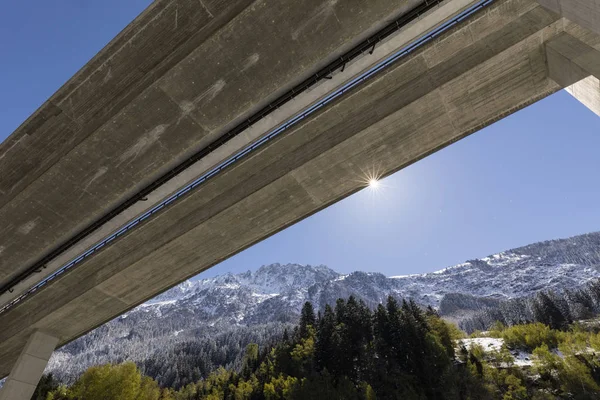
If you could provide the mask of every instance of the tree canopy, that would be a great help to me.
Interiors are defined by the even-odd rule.
[[[560,302],[550,299],[551,305],[540,299],[539,319],[546,319],[547,324],[540,322],[507,326],[498,321],[486,335],[503,340],[504,345],[499,349],[487,349],[475,344],[468,348],[460,344],[465,335],[455,326],[443,320],[432,308],[424,309],[411,301],[398,301],[392,296],[373,310],[360,300],[351,297],[338,300],[334,307],[328,306],[316,315],[310,302],[303,306],[298,326],[268,346],[246,345],[240,368],[234,369],[219,368],[204,378],[177,389],[160,386],[155,380],[142,374],[134,363],[90,367],[71,387],[58,386],[51,377],[44,377],[33,400],[129,400],[268,399],[396,399],[400,400],[443,399],[600,399],[600,326],[596,324],[570,324],[559,316]],[[514,355],[517,351],[527,352],[533,360],[528,367],[516,365]]]

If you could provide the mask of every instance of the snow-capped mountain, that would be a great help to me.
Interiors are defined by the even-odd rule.
[[[467,262],[427,274],[388,277],[378,273],[355,272],[342,275],[323,265],[274,264],[263,266],[254,272],[221,275],[213,278],[184,282],[57,351],[48,368],[59,376],[72,377],[92,363],[133,359],[141,363],[157,357],[156,348],[167,349],[242,327],[255,327],[275,324],[280,335],[286,323],[296,323],[303,302],[310,301],[319,309],[334,303],[340,297],[357,296],[373,307],[391,295],[400,298],[412,298],[419,304],[437,307],[447,294],[446,300],[459,298],[458,294],[470,295],[489,300],[528,296],[540,290],[574,288],[600,276],[600,232],[566,239],[542,242]]]
[[[179,318],[173,314],[192,313],[196,322],[206,323],[210,326],[217,324],[257,324],[276,321],[293,321],[298,313],[302,305],[308,298],[308,289],[323,282],[328,282],[339,278],[339,274],[325,266],[317,266],[290,264],[271,264],[260,268],[254,272],[249,271],[241,274],[227,274],[208,279],[193,281],[187,281],[171,289],[120,317],[123,319],[143,313],[162,318]]]
[[[378,273],[354,272],[343,276],[323,265],[317,266],[290,264],[285,265],[277,264],[263,266],[256,271],[239,274],[228,274],[197,281],[186,281],[131,312],[153,309],[176,309],[183,307],[202,313],[204,318],[241,322],[251,320],[265,308],[272,309],[275,303],[282,307],[298,310],[305,301],[312,301],[318,308],[334,303],[337,298],[355,295],[370,303],[379,303],[390,295],[402,298],[411,298],[421,304],[437,307],[444,296],[450,293],[460,293],[481,297],[504,299],[531,295],[540,290],[556,290],[577,287],[590,280],[600,276],[600,232],[564,239],[541,242],[467,262],[431,273],[388,277]]]
[[[392,277],[399,280],[401,288],[401,294],[426,304],[438,305],[440,300],[448,293],[462,293],[482,297],[489,297],[502,299],[527,296],[542,290],[558,290],[577,287],[600,275],[600,231],[565,239],[540,242],[483,258],[473,260],[435,272],[419,275]]]

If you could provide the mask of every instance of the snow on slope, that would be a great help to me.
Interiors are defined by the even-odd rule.
[[[597,265],[586,265],[570,263],[550,263],[539,256],[516,254],[509,252],[504,252],[488,257],[471,261],[428,274],[392,277],[398,281],[399,288],[399,294],[409,296],[426,304],[437,305],[443,296],[448,293],[463,293],[482,297],[511,298],[529,295],[543,289],[559,289],[578,286],[591,279],[599,276],[599,271]]]
[[[494,352],[498,352],[504,347],[504,339],[500,338],[483,337],[471,338],[459,340],[459,347],[463,346],[469,351],[474,345],[480,346],[487,353]],[[532,367],[534,357],[533,357],[532,353],[516,349],[511,349],[510,353],[512,356],[512,365],[519,367]],[[554,350],[555,355],[561,353],[555,350]]]
[[[372,306],[384,301],[390,295],[401,298],[411,298],[423,305],[438,306],[445,295],[459,293],[488,298],[509,298],[529,295],[543,289],[575,288],[594,278],[600,277],[600,233],[592,233],[567,239],[542,242],[467,262],[427,274],[389,277],[376,273],[357,272],[342,275],[324,266],[289,264],[275,264],[264,266],[253,272],[221,275],[213,278],[184,282],[55,352],[47,370],[55,371],[69,367],[74,358],[86,360],[98,359],[99,354],[107,361],[152,353],[153,343],[175,343],[202,335],[218,333],[236,326],[272,323],[296,323],[302,303],[309,300],[320,310],[327,304],[334,304],[337,298],[355,295]]]
[[[592,233],[572,238],[538,243],[463,263],[430,273],[387,277],[381,274],[360,272],[342,275],[322,265],[275,264],[263,266],[254,272],[249,271],[241,274],[227,274],[196,281],[186,281],[133,310],[125,316],[142,311],[156,315],[175,313],[182,309],[193,310],[198,320],[215,324],[222,323],[247,324],[277,320],[289,320],[290,313],[296,315],[305,301],[312,301],[318,309],[335,302],[338,297],[358,296],[371,305],[384,301],[390,295],[400,298],[411,298],[421,304],[437,307],[444,296],[450,293],[460,293],[485,298],[504,299],[531,295],[542,289],[558,290],[577,287],[592,279],[600,277],[600,233]]]

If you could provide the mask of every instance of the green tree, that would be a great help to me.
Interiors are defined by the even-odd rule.
[[[552,348],[557,348],[559,337],[559,332],[552,329],[547,325],[537,322],[537,323],[522,325],[517,325],[504,329],[500,335],[504,339],[507,346],[512,349],[519,349],[531,352],[536,348],[545,344]]]
[[[100,366],[90,367],[77,381],[70,389],[60,388],[49,394],[48,399],[55,400],[69,399],[86,400],[159,400],[161,395],[161,391],[156,382],[150,378],[143,376],[133,362],[129,362],[119,365],[114,365],[108,364]]]
[[[536,297],[533,303],[533,311],[535,320],[544,324],[553,329],[564,329],[571,322],[568,313],[568,307],[564,305],[562,301],[552,292],[539,292]]]
[[[335,329],[335,319],[333,309],[328,305],[326,305],[322,317],[318,323],[318,329],[316,337],[315,350],[315,363],[317,370],[327,370],[331,371],[335,369],[333,353],[333,336]]]
[[[315,313],[313,306],[311,302],[306,302],[302,308],[300,317],[299,328],[299,334],[301,338],[306,338],[308,334],[309,327],[315,327],[316,321]]]
[[[252,373],[259,365],[259,348],[258,344],[252,343],[249,343],[246,348],[243,361],[242,373],[242,377],[246,379],[249,378]]]
[[[298,388],[299,382],[297,378],[293,377],[280,375],[280,376],[272,378],[269,382],[264,384],[264,393],[265,399],[270,400],[279,400],[290,399],[294,393]]]
[[[31,399],[32,400],[46,400],[48,393],[55,391],[58,388],[59,384],[54,378],[52,374],[48,374],[42,376]]]

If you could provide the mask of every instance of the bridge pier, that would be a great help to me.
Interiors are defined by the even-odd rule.
[[[0,391],[0,400],[29,400],[32,396],[47,364],[55,348],[58,343],[59,339],[39,331],[32,334],[13,367],[10,374],[7,379],[4,386]]]
[[[563,33],[558,36],[546,44],[546,49],[549,77],[561,86],[567,89],[567,91],[600,117],[600,51],[599,51],[566,33]]]
[[[600,117],[600,80],[594,76],[590,76],[566,88],[569,93],[592,111]]]

